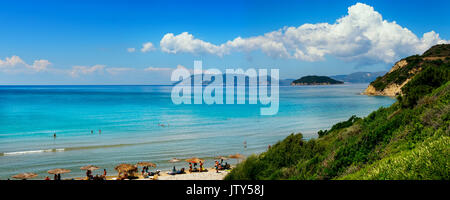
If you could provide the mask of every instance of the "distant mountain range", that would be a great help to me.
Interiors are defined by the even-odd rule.
[[[339,75],[329,76],[329,78],[340,81],[352,83],[369,83],[375,80],[377,77],[382,76],[388,72],[382,71],[379,72],[357,72],[346,75]],[[297,79],[283,79],[279,80],[279,85],[282,86],[290,86],[292,82],[296,80]],[[203,81],[202,85],[207,85],[211,83],[213,81]],[[245,84],[248,84],[248,77],[246,77],[245,80]],[[172,84],[176,85],[182,81],[177,81]],[[224,73],[223,75],[223,79],[226,79],[226,75]],[[268,81],[270,84],[271,80],[270,75]],[[192,79],[189,81],[192,81],[193,75],[192,75],[190,79]],[[239,75],[237,76],[241,76],[243,75]]]
[[[203,80],[201,84],[198,84],[194,83],[194,79],[197,80],[203,79],[205,75],[199,74],[201,75],[192,75],[188,78],[186,80],[180,81],[176,81],[172,84],[175,85],[179,84],[182,82],[189,83],[190,81],[191,85],[201,85],[205,86],[211,84],[217,78],[213,75],[212,74],[211,80]],[[231,74],[234,78],[234,85],[249,85],[249,80],[250,80],[248,76],[239,74]],[[267,76],[267,77],[262,79],[260,83],[259,79],[262,78],[258,76],[256,80],[258,84],[263,83],[271,85],[272,78],[271,76]],[[222,79],[221,81],[223,85],[227,85],[226,84],[227,77],[226,74],[222,74]],[[288,80],[292,80],[291,79],[287,79],[285,80],[281,80],[279,81],[280,85]],[[244,82],[239,82],[238,84],[238,79],[240,80],[244,80]],[[290,82],[285,84],[289,85],[292,81],[289,81]],[[216,84],[221,84],[217,82],[216,82]]]
[[[382,76],[388,72],[384,71],[380,71],[378,72],[357,72],[346,75],[340,75],[328,76],[331,78],[342,81],[346,82],[355,83],[369,83],[375,80],[377,77]]]

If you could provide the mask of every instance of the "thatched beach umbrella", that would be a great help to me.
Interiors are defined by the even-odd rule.
[[[182,160],[175,158],[172,159],[168,161],[171,163],[174,163],[179,162]]]
[[[47,172],[50,174],[55,174],[55,181],[56,179],[56,175],[58,175],[58,180],[60,180],[60,174],[68,173],[72,171],[68,169],[55,168],[57,169],[48,170]]]
[[[241,154],[237,153],[237,154],[230,155],[227,157],[237,159],[242,159],[245,157]]]
[[[240,159],[244,159],[246,157],[241,154],[237,153],[236,154],[230,155],[227,157],[234,159],[236,159],[239,164],[239,162]]]
[[[50,174],[62,174],[71,172],[72,171],[68,169],[64,169],[58,168],[56,169],[48,170],[47,172]]]
[[[229,158],[222,156],[218,156],[214,158],[217,158],[215,159],[222,160],[226,160]]]
[[[194,157],[192,158],[186,159],[186,162],[193,163],[197,163],[202,162],[203,164],[204,160],[205,159],[196,158],[198,157]]]
[[[37,176],[38,176],[37,174],[33,173],[23,173],[19,174],[12,176],[12,178],[24,180],[36,177]]]
[[[84,166],[79,169],[84,170],[88,170],[92,171],[100,169],[98,168],[100,167],[93,165],[86,165],[88,166]]]
[[[156,167],[156,164],[151,162],[141,161],[143,162],[138,162],[137,165],[141,166],[152,167]]]
[[[241,154],[237,153],[235,154],[227,156],[230,158],[238,160],[237,161],[238,164],[242,158],[243,159],[246,157]]]
[[[126,173],[130,175],[134,175],[134,173],[138,171],[137,167],[136,165],[128,164],[120,164],[115,167],[116,172],[117,171],[118,171],[118,175],[119,177],[122,173]]]
[[[120,164],[116,166],[115,169],[116,170],[120,172],[123,171],[130,171],[137,170],[137,169],[136,165],[128,164]]]

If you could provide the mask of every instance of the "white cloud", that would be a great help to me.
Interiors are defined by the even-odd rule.
[[[39,60],[35,60],[32,65],[28,64],[24,61],[18,56],[15,55],[10,57],[5,58],[5,60],[0,59],[0,70],[13,72],[13,71],[17,72],[22,71],[29,71],[26,69],[30,69],[33,71],[38,72],[47,70],[47,67],[52,64],[47,60],[42,60],[44,59]]]
[[[165,34],[160,42],[161,50],[167,53],[204,53],[215,54],[220,56],[228,52],[226,47],[223,43],[221,46],[217,46],[208,42],[203,41],[195,38],[193,35],[186,32],[184,32],[176,36],[172,33]]]
[[[127,52],[132,53],[136,51],[136,49],[134,48],[127,48]]]
[[[0,58],[0,67],[13,67],[19,64],[25,64],[25,63],[20,57],[13,55],[15,56],[9,57],[11,58],[6,57],[5,60],[1,60]]]
[[[104,70],[106,66],[104,65],[95,65],[90,67],[88,66],[73,66],[71,72],[70,70],[70,75],[73,77],[77,77],[80,75],[86,75],[96,73],[103,73]]]
[[[91,66],[73,66],[71,70],[67,72],[73,77],[78,77],[81,75],[101,74],[107,73],[113,75],[117,75],[121,73],[134,70],[134,68],[122,67],[108,67],[105,65],[95,65]]]
[[[33,64],[34,65],[28,66],[31,68],[36,71],[42,71],[46,70],[49,65],[51,65],[51,63],[47,60],[35,60]]]
[[[244,38],[239,37],[222,44],[216,45],[196,38],[191,34],[184,32],[178,35],[172,33],[168,33],[164,35],[160,42],[161,50],[167,53],[206,53],[221,56],[235,52],[247,52],[259,50],[269,56],[276,58],[284,58],[297,59],[307,61],[316,61],[324,59],[326,55],[330,55],[346,61],[351,61],[375,63],[380,62],[390,63],[395,61],[404,56],[415,54],[421,54],[434,44],[449,43],[450,41],[441,39],[438,34],[433,31],[427,32],[420,38],[409,30],[397,24],[395,21],[389,22],[383,19],[381,14],[376,11],[370,6],[362,3],[358,3],[349,7],[347,15],[338,19],[332,24],[326,23],[306,24],[296,27],[287,27],[259,36]]]
[[[186,66],[181,65],[177,65],[176,69],[181,69],[183,69],[189,71],[189,73],[193,74],[195,73],[195,69],[193,68],[189,68],[191,69],[184,67]],[[213,75],[218,73],[214,70],[202,70],[201,73],[206,74],[211,74]],[[168,68],[166,69],[175,70],[175,69],[174,69]]]
[[[155,49],[154,45],[150,42],[146,42],[148,43],[144,43],[142,49],[141,47],[141,52],[147,52],[155,50]]]
[[[170,71],[174,69],[170,68],[165,68],[153,67],[149,67],[144,69],[146,71]]]

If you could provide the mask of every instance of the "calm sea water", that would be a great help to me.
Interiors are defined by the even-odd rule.
[[[135,163],[139,161],[152,161],[163,171],[174,165],[167,162],[172,158],[186,158],[195,156],[208,159],[206,166],[213,166],[212,160],[215,156],[239,153],[246,155],[266,151],[268,144],[273,144],[292,133],[302,132],[306,138],[315,138],[318,130],[330,128],[334,123],[348,119],[352,115],[365,116],[382,106],[388,106],[394,102],[393,98],[358,95],[367,87],[367,84],[347,84],[343,85],[324,86],[280,87],[280,105],[278,114],[271,116],[260,116],[260,105],[174,105],[171,100],[171,86],[0,86],[0,179],[5,179],[17,173],[28,172],[38,173],[41,179],[47,175],[46,171],[53,168],[71,168],[71,173],[63,175],[63,178],[84,176],[84,171],[79,170],[81,166],[92,164],[105,168],[111,174],[115,174],[114,166],[120,163]],[[184,162],[175,165],[187,167]],[[226,160],[232,164],[237,161]],[[52,137],[56,132],[57,138]]]

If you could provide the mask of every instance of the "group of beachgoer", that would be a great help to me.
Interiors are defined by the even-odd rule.
[[[98,132],[100,135],[102,131],[101,130],[100,128],[98,131]],[[91,134],[95,133],[93,132],[95,131],[91,130]]]
[[[56,131],[53,135],[53,138],[56,139],[57,135],[56,136]],[[98,131],[98,132],[100,135],[102,131],[101,130],[100,128]],[[91,130],[91,134],[95,133],[93,132],[95,131]]]
[[[54,179],[52,180],[61,180],[61,175],[59,174],[54,174]],[[45,180],[51,180],[49,176],[46,176]]]
[[[189,162],[189,172],[203,172],[208,171],[204,168],[203,163],[201,160],[199,163],[199,168],[197,168],[197,163],[193,163],[195,164],[193,166],[191,162]]]
[[[229,164],[227,162],[223,163],[223,159],[222,158],[219,164],[219,161],[215,161],[215,168],[217,173],[219,173],[219,170],[224,170],[229,169],[231,168]]]
[[[185,168],[182,168],[179,170],[178,171],[174,165],[172,171],[171,171],[166,174],[173,175],[180,174],[184,174],[185,172]]]
[[[105,168],[103,171],[103,175],[98,175],[97,173],[94,177],[92,174],[92,171],[91,170],[87,170],[86,172],[87,180],[106,180],[106,178],[107,172]]]
[[[144,166],[141,172],[141,173],[144,178],[149,178],[147,177],[158,175],[159,177],[160,170],[157,170],[154,172],[149,171],[149,167],[148,166]]]

